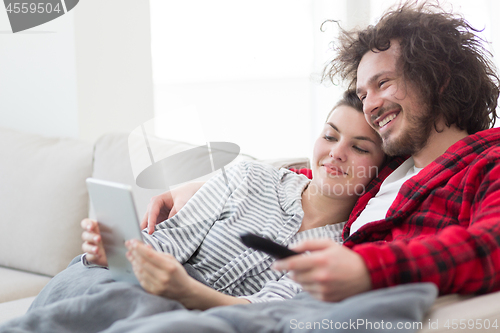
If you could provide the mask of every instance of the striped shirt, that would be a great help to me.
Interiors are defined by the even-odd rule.
[[[308,178],[285,169],[278,169],[266,164],[254,162],[242,162],[226,170],[228,185],[221,173],[211,178],[188,202],[175,216],[157,225],[155,232],[151,235],[143,232],[145,242],[150,244],[158,251],[170,253],[181,263],[190,263],[214,289],[229,295],[242,297],[252,302],[289,299],[301,291],[301,286],[289,278],[287,274],[270,269],[274,259],[265,253],[248,248],[240,242],[239,234],[249,232],[265,237],[285,246],[294,245],[303,240],[313,238],[329,238],[341,243],[341,233],[344,223],[340,223],[312,229],[297,233],[301,225],[304,213],[302,209],[301,194],[309,183]]]

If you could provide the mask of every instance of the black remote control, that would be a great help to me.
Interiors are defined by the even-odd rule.
[[[299,253],[291,250],[284,246],[278,244],[270,240],[254,234],[248,233],[240,235],[242,242],[247,246],[266,253],[278,259],[282,259],[291,256],[299,254]]]

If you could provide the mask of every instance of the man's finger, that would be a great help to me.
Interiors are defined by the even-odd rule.
[[[321,239],[311,239],[300,242],[297,246],[290,248],[298,252],[315,251],[324,250],[330,246],[337,245],[341,245],[327,238],[323,238]]]
[[[316,267],[317,263],[316,257],[318,257],[314,253],[310,254],[296,255],[277,261],[273,264],[273,268],[277,270],[283,270],[287,271],[291,270],[299,272],[304,271],[310,270]]]

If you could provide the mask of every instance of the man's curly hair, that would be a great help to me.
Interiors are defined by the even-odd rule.
[[[363,56],[370,51],[386,51],[390,46],[391,39],[400,42],[401,54],[398,65],[402,72],[403,78],[416,87],[431,109],[431,121],[435,122],[442,114],[447,126],[455,125],[471,134],[493,127],[497,116],[496,109],[499,92],[499,78],[494,65],[490,59],[491,53],[482,46],[484,42],[476,33],[480,31],[474,28],[462,17],[443,11],[438,5],[426,2],[418,4],[416,0],[399,5],[397,9],[387,12],[375,26],[370,26],[360,31],[341,31],[337,48],[337,56],[326,67],[323,74],[323,80],[328,79],[333,80],[338,75],[349,82],[349,88],[355,88],[357,79],[357,68]]]

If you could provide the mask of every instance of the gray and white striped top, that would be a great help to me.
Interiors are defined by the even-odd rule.
[[[217,290],[226,294],[243,297],[252,302],[259,302],[291,298],[301,291],[301,287],[282,272],[274,271],[270,267],[274,259],[265,253],[248,248],[239,241],[239,234],[246,232],[255,233],[283,245],[294,245],[302,240],[310,238],[330,238],[340,243],[343,223],[312,229],[298,233],[303,216],[301,201],[301,194],[309,182],[308,178],[285,169],[278,169],[266,164],[254,162],[243,162],[233,166],[226,171],[228,182],[227,186],[222,173],[211,178],[175,216],[157,225],[152,236],[143,231],[145,242],[149,243],[158,251],[170,253],[181,263],[188,262],[201,273],[207,282]]]

